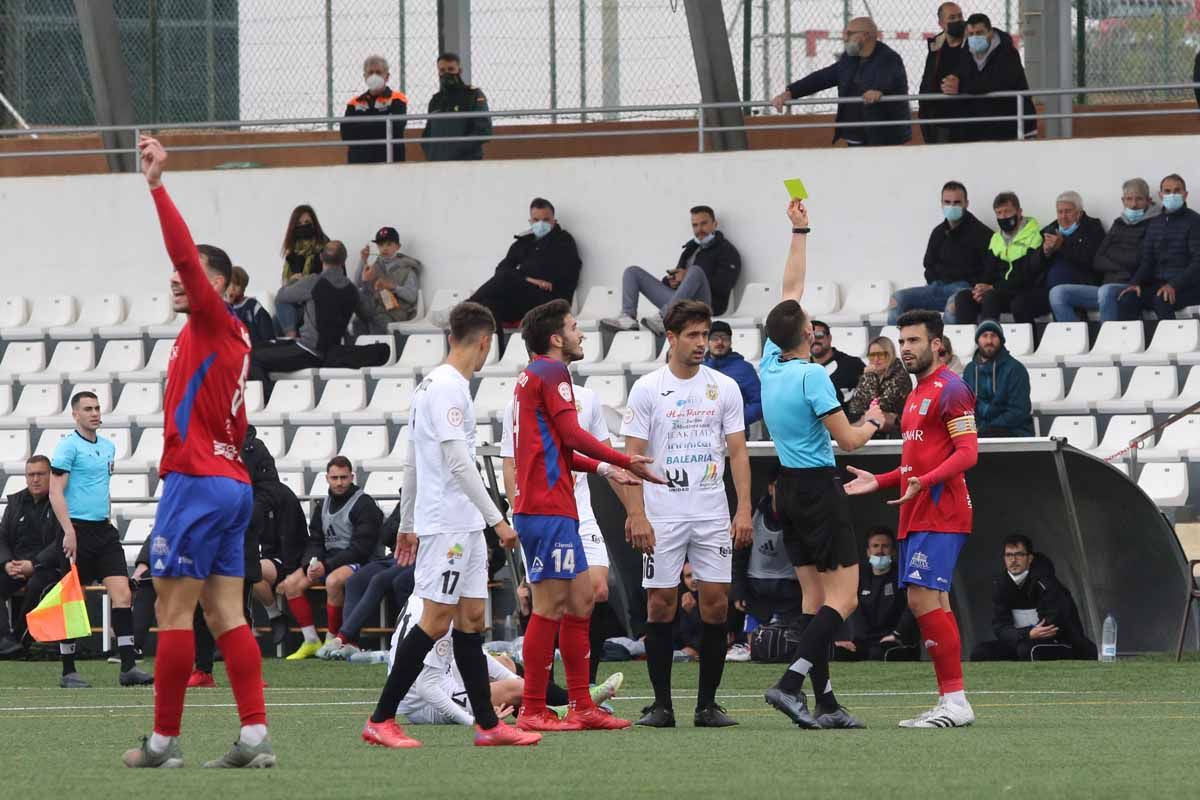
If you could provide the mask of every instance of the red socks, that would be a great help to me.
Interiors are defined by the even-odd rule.
[[[261,651],[248,625],[241,625],[228,631],[217,639],[217,644],[223,654],[228,678],[238,709],[241,725],[266,725],[265,701],[263,692]]]
[[[590,618],[574,616],[567,614],[562,617],[559,633],[559,648],[561,652],[565,671],[569,702],[572,709],[580,711],[586,711],[594,706],[589,689]]]
[[[302,595],[297,597],[287,599],[288,607],[293,617],[301,628],[315,625],[312,609],[306,597]]]
[[[559,622],[534,613],[530,619],[523,642],[523,659],[525,669],[522,708],[522,715],[536,715],[546,710],[546,694],[550,671],[554,657],[555,639],[559,629]]]
[[[179,736],[186,691],[195,656],[194,632],[190,629],[160,630],[157,642],[154,679],[154,732],[162,736],[172,737]]]
[[[339,632],[342,621],[343,608],[339,606],[336,606],[326,603],[327,625],[329,634],[336,636]]]
[[[964,687],[961,659],[961,643],[953,616],[940,608],[916,618],[927,650],[933,662],[940,694],[944,695],[956,691],[962,691]]]

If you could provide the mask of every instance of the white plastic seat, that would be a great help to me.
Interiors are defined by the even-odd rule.
[[[772,308],[780,302],[781,292],[779,287],[764,283],[747,283],[743,289],[740,300],[736,309],[730,309],[727,314],[718,318],[729,323],[731,328],[742,327],[751,327],[762,323]]]
[[[102,294],[89,297],[83,301],[78,318],[73,324],[51,327],[48,332],[49,337],[56,340],[73,339],[90,339],[97,335],[99,328],[119,325],[125,317],[126,311],[125,300],[118,294]]]
[[[0,298],[0,336],[5,329],[23,326],[29,318],[29,304],[25,297],[13,295],[8,295]]]
[[[621,311],[621,298],[619,290],[609,286],[593,286],[588,291],[576,317],[582,330],[589,331],[597,331],[599,326],[599,320],[617,317]]]
[[[39,428],[60,427],[74,427],[75,423],[72,413],[70,398],[83,391],[88,391],[95,394],[99,402],[102,415],[106,415],[112,408],[112,395],[111,384],[90,382],[74,384],[66,394],[66,400],[61,410],[56,413],[35,417],[35,423]],[[57,392],[60,387],[56,384],[51,387]]]
[[[895,325],[883,325],[880,331],[879,337],[890,339],[897,347],[897,352],[899,349],[898,341],[899,339],[899,328]],[[866,349],[864,346],[863,352],[860,357],[865,357]],[[944,331],[944,336],[949,337],[949,333]],[[957,345],[955,345],[955,351],[958,355]],[[945,326],[947,329],[952,326]],[[868,337],[868,345],[870,337]]]
[[[313,382],[308,378],[298,380],[285,380],[276,382],[269,401],[263,409],[247,415],[250,422],[255,425],[264,424],[269,425],[280,424],[294,412],[312,411],[314,404],[314,395]]]
[[[307,467],[324,471],[328,460],[337,454],[337,442],[334,426],[302,426],[296,430],[285,457],[276,458],[277,469],[299,469]]]
[[[322,498],[328,496],[328,484],[325,470],[321,470],[316,473],[308,491],[309,495],[315,498]]]
[[[603,360],[588,364],[581,364],[576,368],[580,375],[606,374],[621,374],[632,364],[652,361],[655,356],[655,337],[649,331],[622,331],[615,334],[609,349]]]
[[[832,346],[841,352],[854,357],[861,358],[865,356],[868,348],[868,328],[860,325],[853,326],[835,326],[830,328],[831,342]]]
[[[1076,414],[1086,413],[1094,408],[1097,402],[1116,399],[1120,394],[1120,376],[1118,367],[1085,367],[1077,370],[1068,393],[1063,400],[1041,402],[1040,410],[1045,413]]]
[[[106,425],[129,425],[135,423],[141,427],[163,426],[162,384],[154,382],[123,383],[120,395],[111,413],[105,416],[104,421]]]
[[[400,428],[397,438],[388,454],[382,457],[363,461],[358,467],[369,472],[377,470],[389,471],[394,470],[403,470],[405,464],[409,434],[409,427],[405,426]]]
[[[384,457],[388,452],[389,437],[386,425],[376,425],[372,426],[353,426],[348,429],[338,453],[351,460],[352,464],[359,465],[366,460]]]
[[[139,551],[141,546],[148,539],[153,530],[154,523],[154,519],[150,518],[131,519],[122,537],[122,544],[128,547],[136,545]],[[136,558],[136,552],[133,557]]]
[[[300,377],[314,373],[324,380],[329,380],[362,377],[363,370],[355,368],[332,368],[326,367],[312,370],[302,370],[292,374],[296,377]],[[396,339],[392,333],[380,335],[360,335],[355,340],[355,346],[363,346],[371,344],[386,344],[390,350],[387,360],[381,367],[388,367],[396,362]]]
[[[433,317],[447,313],[451,308],[467,299],[467,294],[461,290],[439,289],[435,293],[428,310],[428,314],[422,319],[418,319],[407,322],[395,322],[388,325],[388,331],[397,331],[404,334],[416,334],[442,332],[444,327],[433,324]]]
[[[628,369],[635,377],[647,374],[654,371],[667,363],[670,350],[669,343],[664,339],[659,349],[658,357],[651,361],[632,363],[628,365]]]
[[[160,339],[156,340],[144,367],[130,371],[120,371],[116,377],[123,382],[150,381],[162,381],[165,377],[175,339]]]
[[[1178,319],[1176,320],[1162,320],[1158,322],[1153,338],[1144,352],[1136,353],[1121,353],[1120,362],[1124,365],[1159,364],[1169,363],[1185,354],[1200,354],[1200,319]]]
[[[34,419],[44,416],[56,414],[61,407],[61,387],[57,384],[39,384],[23,386],[12,411],[7,415],[0,418],[0,428],[28,427]],[[67,424],[73,425],[73,421]]]
[[[262,441],[271,455],[276,458],[281,457],[284,451],[284,435],[282,427],[276,426],[264,426],[260,427],[256,426],[256,437]]]
[[[596,395],[596,399],[601,405],[616,409],[621,409],[625,407],[628,396],[628,391],[624,375],[595,375],[588,379],[585,385]]]
[[[129,301],[128,312],[123,321],[110,325],[101,325],[96,332],[101,339],[119,338],[142,335],[151,326],[160,327],[168,325],[174,321],[176,316],[173,307],[170,293],[164,290],[133,296]]]
[[[34,342],[10,342],[5,349],[3,357],[0,361],[0,380],[7,381],[17,380],[27,376],[37,374],[46,367],[46,353],[45,344],[39,340]]]
[[[447,355],[447,341],[444,333],[439,331],[435,333],[419,333],[408,336],[402,352],[394,365],[382,367],[372,367],[367,370],[369,377],[376,378],[414,377],[426,374],[441,363]]]
[[[324,386],[319,403],[312,410],[292,412],[286,415],[288,422],[294,424],[332,424],[341,412],[352,412],[362,410],[367,404],[366,381],[359,377],[329,380]]]
[[[1149,463],[1143,468],[1137,482],[1139,487],[1159,506],[1165,508],[1174,508],[1187,505],[1188,496],[1190,490],[1187,463]]]
[[[756,328],[742,328],[732,330],[732,347],[733,351],[741,354],[746,361],[753,362],[761,359],[763,345],[761,332]]]
[[[490,422],[483,424],[477,424],[476,429],[476,446],[496,444],[498,437],[495,430],[497,426]]]
[[[129,457],[118,461],[114,466],[115,472],[130,473],[148,472],[156,470],[162,456],[164,441],[164,429],[160,427],[143,428],[136,447]]]
[[[1033,325],[1029,323],[1003,323],[1002,328],[1005,335],[1005,348],[1015,357],[1028,355],[1034,351]]]
[[[497,376],[501,377],[518,375],[528,363],[529,359],[523,340],[519,334],[515,334],[509,337],[503,356],[493,363],[485,365],[479,372],[480,377]],[[593,338],[589,337],[588,344],[599,340],[599,335]],[[497,341],[498,337],[493,337],[493,344]]]
[[[31,456],[29,429],[24,428],[0,430],[0,461],[5,472],[24,474],[27,459]],[[46,457],[50,457],[53,453],[48,453]],[[6,496],[10,492],[4,492]]]
[[[1133,372],[1127,390],[1119,399],[1096,402],[1096,410],[1103,414],[1135,413],[1147,411],[1154,400],[1168,400],[1177,396],[1179,391],[1177,373],[1175,366],[1137,366]]]
[[[89,341],[62,341],[58,342],[46,368],[39,372],[20,376],[21,383],[58,383],[71,373],[92,370],[95,365],[95,348],[93,342]]]
[[[1059,416],[1054,418],[1047,436],[1054,438],[1063,438],[1071,445],[1080,450],[1090,451],[1097,447],[1098,434],[1096,417],[1090,416]]]
[[[1038,366],[1054,366],[1059,364],[1067,357],[1080,355],[1088,352],[1088,339],[1087,324],[1080,322],[1073,323],[1051,322],[1044,329],[1042,339],[1035,352],[1020,359],[1027,367]]]
[[[10,413],[13,407],[13,388],[11,384],[5,383],[0,383],[0,418]]]
[[[0,334],[7,340],[35,340],[42,339],[49,329],[72,324],[76,320],[78,313],[78,306],[74,297],[69,295],[53,295],[34,299],[31,313],[27,322],[20,326],[4,329]]]
[[[145,327],[144,332],[148,337],[156,339],[163,338],[173,339],[177,337],[180,331],[187,320],[187,314],[177,314],[169,321],[165,323],[157,325],[149,325]]]
[[[840,308],[842,301],[841,289],[837,283],[830,282],[826,283],[809,283],[804,290],[803,306],[810,319],[818,319],[823,321],[825,317],[831,315]]]
[[[110,475],[109,488],[112,515],[124,516],[124,512],[132,506],[143,505],[143,503],[118,502],[122,500],[138,500],[150,496],[148,475],[132,473],[119,474]]]
[[[516,381],[516,377],[489,377],[481,379],[474,397],[474,410],[477,421],[487,421],[500,414],[512,399]]]
[[[110,427],[106,424],[97,431],[98,436],[109,440],[115,446],[114,462],[130,457],[132,448],[132,438],[130,429],[126,427]]]
[[[886,314],[894,288],[890,281],[866,279],[852,282],[845,289],[843,295],[844,301],[840,309],[832,313],[825,314],[821,319],[831,325],[867,321],[882,314]]]
[[[1154,412],[1160,414],[1173,414],[1181,412],[1200,398],[1200,366],[1193,366],[1189,370],[1183,387],[1176,398],[1152,401],[1151,406]]]
[[[248,381],[245,385],[245,392],[243,399],[245,410],[248,415],[262,410],[265,404],[264,399],[264,389],[262,381]]]
[[[114,380],[119,374],[132,372],[142,369],[145,363],[144,347],[142,341],[136,340],[111,340],[106,342],[100,357],[93,368],[68,373],[68,379],[75,382],[99,380]]]
[[[392,472],[386,471],[375,471],[368,476],[364,486],[364,491],[372,496],[386,515],[390,514],[399,501],[395,498],[389,499],[379,499],[383,495],[400,495],[403,485],[403,471]]]
[[[1134,321],[1112,321],[1103,323],[1093,346],[1089,352],[1066,356],[1064,360],[1067,366],[1080,366],[1115,363],[1123,354],[1140,353],[1145,349],[1144,326],[1141,320]]]
[[[416,385],[415,378],[388,378],[378,381],[366,407],[358,411],[342,412],[337,416],[342,424],[366,424],[390,421],[403,425],[407,422],[411,401]]]
[[[1030,399],[1035,411],[1041,411],[1044,403],[1060,401],[1064,399],[1064,383],[1063,370],[1057,366],[1047,368],[1034,368],[1028,370],[1030,382]]]
[[[295,495],[300,496],[305,495],[304,475],[302,472],[292,471],[279,472],[279,481],[290,488]]]
[[[1098,446],[1090,452],[1095,456],[1106,459],[1126,449],[1132,440],[1149,430],[1153,424],[1151,415],[1118,415],[1111,418],[1105,430],[1104,435]],[[1143,448],[1153,447],[1153,439],[1149,439],[1141,444]]]
[[[1153,447],[1142,448],[1138,452],[1138,460],[1145,462],[1173,462],[1185,457],[1190,451],[1200,448],[1200,415],[1191,414],[1164,428],[1158,441]]]
[[[953,351],[965,366],[974,356],[977,346],[975,334],[976,326],[963,324],[944,325],[943,334],[951,340]]]
[[[24,474],[24,463],[22,462],[21,474],[17,475],[10,475],[5,482],[3,492],[0,496],[0,504],[5,504],[9,495],[14,494],[26,488],[27,484]]]

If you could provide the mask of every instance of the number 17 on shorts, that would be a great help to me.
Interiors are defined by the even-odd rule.
[[[447,605],[456,605],[460,598],[484,599],[487,595],[487,579],[486,542],[482,531],[464,534],[439,534],[420,537],[415,573],[415,592],[419,598]]]

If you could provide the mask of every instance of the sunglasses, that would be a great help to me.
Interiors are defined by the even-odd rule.
[[[867,355],[869,359],[886,359],[889,355],[885,352],[880,352],[868,352]]]

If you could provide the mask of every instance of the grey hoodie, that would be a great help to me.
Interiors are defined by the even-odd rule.
[[[375,262],[377,270],[396,286],[392,291],[400,307],[389,312],[384,306],[378,292],[371,286],[366,285],[362,277],[366,265],[366,261],[360,261],[355,277],[355,282],[364,296],[364,300],[371,310],[371,318],[381,320],[385,331],[387,322],[409,320],[415,316],[419,297],[420,277],[423,267],[420,261],[398,251],[393,257],[379,256]]]

